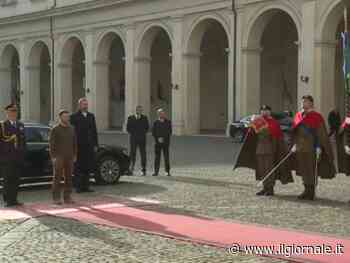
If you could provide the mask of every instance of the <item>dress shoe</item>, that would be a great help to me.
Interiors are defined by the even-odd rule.
[[[146,172],[142,172],[142,176],[146,176]]]
[[[263,189],[255,194],[258,196],[264,196],[266,194],[266,190],[264,189]]]
[[[53,201],[53,204],[59,206],[63,205],[62,201],[56,200],[58,201]]]
[[[158,176],[158,173],[153,173],[152,176]]]
[[[167,171],[166,176],[171,176],[170,172],[168,172]]]
[[[297,199],[304,200],[309,200],[311,201],[315,199],[315,187],[312,185],[304,185],[305,189],[303,193],[297,197],[299,198]]]
[[[63,203],[68,204],[75,204],[75,202],[70,198],[63,201],[65,202]]]

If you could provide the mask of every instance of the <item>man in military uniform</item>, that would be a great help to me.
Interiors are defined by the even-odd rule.
[[[321,114],[314,110],[314,100],[312,96],[308,95],[302,97],[303,110],[297,113],[293,122],[293,140],[294,144],[291,150],[295,153],[296,174],[302,176],[305,189],[303,193],[297,198],[304,200],[314,200],[315,196],[315,189],[317,185],[318,176],[325,179],[330,179],[335,177],[336,172],[333,160],[334,160],[333,153],[327,132],[324,119]]]
[[[24,124],[17,120],[17,109],[15,104],[11,104],[5,107],[6,113],[6,120],[0,123],[0,173],[3,178],[3,197],[6,207],[17,206],[22,204],[18,202],[17,198],[21,169],[24,162],[24,156],[26,144],[24,129]]]
[[[265,177],[273,168],[278,162],[287,152],[287,147],[283,139],[283,134],[279,124],[271,115],[271,106],[263,105],[260,110],[261,116],[257,116],[252,122],[246,138],[238,157],[235,167],[247,167],[255,170],[256,180],[261,180],[265,179],[263,183],[263,189],[256,194],[259,196],[270,196],[274,195],[274,190],[275,182],[277,179],[281,181],[281,183],[286,184],[294,181],[293,179],[287,162],[279,167],[272,175],[266,178]]]

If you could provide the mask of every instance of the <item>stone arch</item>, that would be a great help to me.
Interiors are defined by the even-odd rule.
[[[45,42],[40,40],[34,43],[31,47],[29,52],[28,61],[27,67],[29,80],[29,111],[28,115],[30,120],[39,122],[44,123],[49,123],[52,118],[51,114],[52,112],[52,108],[51,73],[51,61],[50,52],[49,48]]]
[[[208,15],[198,18],[192,25],[187,38],[185,50],[186,63],[187,67],[186,72],[188,77],[187,82],[186,98],[187,116],[185,122],[187,132],[191,134],[198,133],[224,133],[231,113],[229,113],[229,104],[233,102],[233,97],[229,96],[229,75],[231,74],[229,64],[229,58],[231,46],[229,27],[220,16],[212,15]]]
[[[98,42],[95,62],[96,70],[96,85],[99,96],[96,99],[96,113],[98,125],[100,129],[107,129],[111,128],[116,129],[122,129],[125,119],[125,44],[119,33],[112,31],[104,33]]]
[[[200,43],[205,32],[206,27],[213,21],[215,21],[220,24],[225,31],[226,35],[230,36],[230,27],[228,23],[225,18],[221,15],[216,13],[212,14],[208,14],[200,16],[194,20],[191,24],[190,29],[187,33],[185,38],[186,48],[186,52],[193,52],[199,48],[201,43]],[[232,50],[232,42],[231,38],[232,37],[228,37],[228,44],[229,44],[228,48]]]
[[[172,68],[171,57],[173,45],[173,39],[169,29],[161,23],[152,23],[143,30],[138,41],[135,60],[136,66],[136,72],[138,80],[137,85],[137,93],[138,103],[144,107],[145,114],[150,116],[151,121],[156,118],[156,108],[163,108],[168,114],[171,119],[172,105],[172,97],[171,82]],[[154,48],[155,44],[159,48]]]
[[[60,86],[60,106],[70,111],[76,110],[77,104],[78,99],[85,96],[85,89],[86,85],[85,76],[85,51],[84,44],[78,36],[72,35],[74,36],[67,37],[61,49],[60,53],[58,66]]]
[[[20,108],[20,115],[22,115],[21,109],[22,109],[21,105],[21,101],[20,96],[21,98],[20,75],[20,65],[21,59],[17,47],[13,44],[7,44],[4,48],[1,55],[0,78],[1,82],[0,95],[0,104],[1,108],[10,103],[16,103],[18,108]]]
[[[298,88],[299,60],[299,49],[298,45],[301,33],[301,19],[297,12],[291,7],[284,5],[270,5],[257,12],[252,18],[248,20],[246,33],[243,38],[242,46],[243,72],[243,86],[240,94],[244,98],[241,107],[241,112],[248,114],[256,113],[261,104],[270,104],[275,111],[282,111],[287,110],[296,111],[298,98],[300,92]]]

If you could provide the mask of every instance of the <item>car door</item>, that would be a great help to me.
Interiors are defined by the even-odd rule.
[[[51,173],[51,165],[49,155],[49,143],[48,145],[49,128],[43,127],[25,127],[25,131],[27,144],[27,149],[26,153],[25,158],[23,177],[44,177]]]

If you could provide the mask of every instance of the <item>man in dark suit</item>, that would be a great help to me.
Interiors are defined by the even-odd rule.
[[[158,176],[159,172],[161,153],[162,151],[164,157],[165,165],[165,169],[168,177],[170,174],[170,167],[169,154],[170,138],[172,134],[172,126],[171,121],[166,118],[166,115],[163,109],[159,109],[158,112],[159,119],[154,122],[152,129],[152,134],[155,140],[155,155],[154,172],[153,176]]]
[[[0,123],[0,172],[3,178],[3,198],[6,206],[8,207],[22,205],[17,199],[18,190],[21,168],[24,162],[24,156],[26,144],[24,129],[24,124],[17,120],[17,108],[15,104],[11,104],[5,107],[7,119]]]
[[[74,174],[76,178],[75,182],[75,186],[78,193],[87,192],[93,192],[89,185],[90,174],[95,167],[95,153],[98,148],[98,139],[96,123],[94,114],[88,112],[88,102],[86,98],[81,98],[78,103],[79,105],[79,110],[75,113],[71,115],[70,121],[74,128],[77,139],[77,161],[75,164],[75,170]]]
[[[143,176],[146,176],[146,135],[149,129],[149,122],[147,116],[142,114],[143,110],[142,106],[136,106],[136,114],[132,115],[128,117],[127,126],[127,130],[130,136],[130,148],[131,170],[132,174],[135,166],[136,158],[136,153],[138,147],[140,152],[141,157],[142,173]]]
[[[338,109],[336,108],[329,113],[328,118],[328,122],[330,131],[328,135],[330,137],[333,135],[338,135],[338,132],[341,125],[341,117]]]

